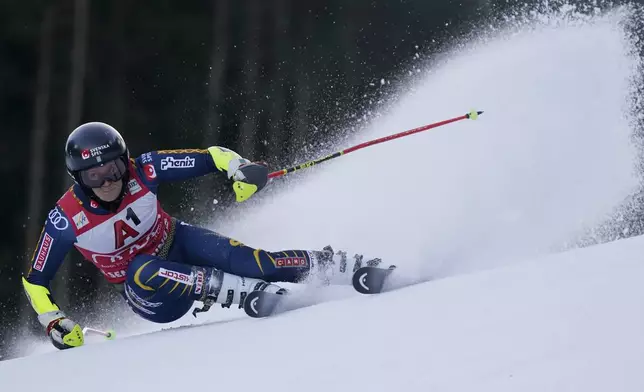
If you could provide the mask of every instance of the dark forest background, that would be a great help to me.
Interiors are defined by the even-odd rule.
[[[273,169],[292,162],[304,145],[323,146],[325,141],[352,131],[369,110],[395,97],[390,92],[415,64],[425,63],[457,42],[457,38],[472,32],[474,26],[522,3],[515,1],[467,0],[245,0],[241,1],[221,0],[59,0],[0,0],[0,168],[5,187],[0,214],[3,224],[0,249],[0,359],[11,358],[13,345],[26,333],[43,334],[21,290],[20,276],[26,269],[46,213],[71,183],[64,168],[63,149],[67,135],[83,121],[104,121],[121,131],[133,156],[154,149],[202,148],[214,145],[226,146],[253,160],[265,160]],[[56,301],[78,321],[91,311],[98,295],[111,296],[95,269],[73,252],[52,287]],[[223,182],[213,177],[165,187],[160,197],[168,213],[195,222],[212,208],[212,198],[220,200],[219,208],[230,206],[232,198]],[[318,157],[315,148],[303,158]]]

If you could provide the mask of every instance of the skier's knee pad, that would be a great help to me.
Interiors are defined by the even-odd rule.
[[[124,295],[128,304],[135,313],[148,320],[157,323],[168,323],[177,320],[186,314],[192,307],[194,300],[187,296],[181,297],[169,297],[161,293],[154,293],[148,297],[142,297],[143,293],[136,287],[127,282],[125,285]]]
[[[135,313],[148,320],[159,323],[167,323],[177,320],[189,311],[195,299],[190,294],[190,285],[184,284],[168,278],[159,277],[159,272],[170,262],[148,255],[139,255],[133,260],[128,269],[124,290],[124,295],[129,305]]]
[[[128,267],[126,276],[127,278],[127,282],[131,284],[132,287],[137,287],[137,291],[148,291],[152,292],[156,290],[152,287],[146,284],[158,270],[157,260],[159,260],[157,257],[149,255],[137,255],[132,261]]]

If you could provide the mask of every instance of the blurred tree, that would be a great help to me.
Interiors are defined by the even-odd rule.
[[[262,138],[265,142],[262,156],[273,164],[280,164],[283,153],[281,145],[287,124],[285,120],[286,118],[288,86],[289,81],[287,76],[293,65],[292,49],[290,46],[292,39],[289,29],[291,17],[291,10],[288,6],[287,0],[275,0],[270,8],[272,31],[267,31],[271,50],[267,58],[266,70],[268,79],[267,84],[268,91],[265,102],[267,102],[268,118],[265,134]]]
[[[70,56],[71,71],[70,71],[67,113],[67,120],[65,129],[68,133],[82,123],[82,112],[84,105],[84,95],[87,58],[87,48],[89,37],[89,30],[88,25],[90,16],[89,9],[90,5],[89,0],[74,0],[73,17],[72,50]],[[66,262],[61,266],[53,283],[52,291],[56,293],[57,304],[64,309],[69,307],[70,302],[69,295],[72,288],[70,274],[73,269],[73,265],[70,254]],[[73,184],[66,171],[61,171],[60,195]]]
[[[263,0],[247,0],[247,6],[244,21],[245,31],[242,43],[244,48],[243,53],[242,68],[244,77],[243,92],[244,101],[241,112],[241,124],[238,141],[240,154],[251,159],[255,157],[256,143],[256,134],[259,117],[260,116],[258,91],[260,91],[260,81],[259,77],[261,53],[260,43],[259,45],[262,28],[262,15],[265,3]]]
[[[29,177],[28,190],[25,195],[28,200],[26,215],[25,239],[26,249],[22,271],[28,271],[30,267],[30,256],[36,252],[35,245],[39,238],[39,234],[44,220],[43,216],[45,209],[43,205],[43,198],[45,194],[45,173],[48,167],[46,160],[47,153],[46,148],[50,129],[48,117],[51,97],[52,55],[54,31],[55,5],[47,5],[42,17],[39,41],[39,55],[34,104],[30,149],[33,158],[29,162]],[[16,292],[19,296],[18,309],[22,309],[18,322],[18,326],[26,326],[35,322],[27,298],[18,287],[22,283],[16,282]]]
[[[220,0],[213,3],[213,21],[212,36],[213,34],[210,63],[210,70],[208,80],[208,108],[206,116],[206,120],[203,132],[203,145],[208,146],[216,144],[221,124],[221,102],[224,90],[225,78],[224,80],[225,71],[228,65],[229,25],[230,15],[230,0]]]
[[[42,216],[43,211],[44,177],[46,166],[45,162],[47,137],[49,132],[48,113],[51,92],[50,85],[52,70],[52,44],[55,9],[53,5],[49,5],[46,10],[41,25],[38,71],[34,101],[33,124],[30,148],[33,157],[30,162],[29,182],[27,196],[28,200],[27,213],[27,224],[25,230],[25,242],[31,249],[38,239],[38,233],[41,229],[43,223]],[[25,258],[25,269],[29,268],[29,259]]]

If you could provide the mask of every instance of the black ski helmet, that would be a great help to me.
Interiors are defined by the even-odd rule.
[[[65,161],[68,172],[81,187],[86,188],[83,184],[79,175],[80,171],[88,169],[116,159],[122,159],[126,169],[129,165],[129,151],[124,140],[118,131],[109,125],[101,122],[90,122],[77,127],[68,137],[65,148]]]

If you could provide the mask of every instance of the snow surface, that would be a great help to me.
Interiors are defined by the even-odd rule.
[[[199,327],[190,315],[168,326],[150,325],[128,313],[119,319],[117,340],[105,343],[92,336],[85,347],[58,352],[45,341],[25,347],[26,357],[0,362],[1,390],[42,391],[184,390],[343,391],[365,390],[374,391],[639,391],[644,390],[644,284],[644,237],[562,253],[575,239],[612,213],[637,186],[627,102],[639,59],[628,54],[632,48],[621,29],[622,11],[583,20],[553,17],[464,46],[426,70],[423,81],[401,87],[401,100],[353,139],[336,146],[340,147],[463,114],[473,108],[487,112],[476,122],[466,121],[366,149],[276,181],[271,189],[211,223],[212,227],[245,243],[267,249],[320,248],[328,243],[338,249],[378,256],[399,265],[396,284],[417,283],[379,296],[363,297],[347,287],[332,287],[316,292],[304,287],[309,302],[317,304],[265,320],[248,319],[240,310],[213,309],[199,319]]]
[[[77,349],[0,362],[0,377],[4,390],[38,391],[47,390],[78,391],[148,390],[163,391],[191,390],[342,391],[366,390],[371,391],[644,391],[644,284],[644,237],[564,253],[493,270],[446,278],[411,286],[374,297],[354,295],[342,300],[326,302],[262,320],[243,318],[192,328],[182,328],[90,345]],[[20,389],[5,389],[8,384]]]

